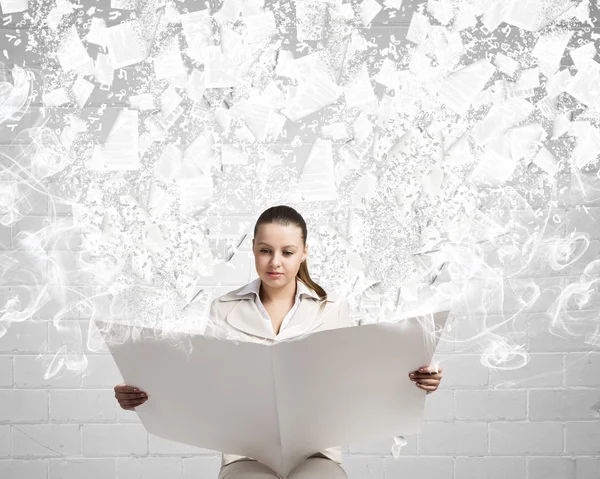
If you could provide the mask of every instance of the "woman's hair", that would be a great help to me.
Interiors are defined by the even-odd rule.
[[[266,209],[259,217],[254,228],[254,238],[257,234],[260,224],[278,224],[283,226],[294,225],[300,228],[303,246],[306,246],[307,230],[306,224],[303,218],[294,208],[284,205],[278,205]],[[310,278],[306,259],[300,265],[296,278],[303,282],[307,286],[315,291],[324,303],[327,298],[327,294],[325,290]]]

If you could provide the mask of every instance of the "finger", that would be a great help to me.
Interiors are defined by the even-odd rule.
[[[422,366],[415,372],[419,373],[423,373],[434,374],[441,373],[442,369],[434,366],[428,366],[430,365],[426,366]]]
[[[146,399],[136,399],[134,400],[122,400],[120,403],[121,405],[130,406],[135,404],[142,403],[146,401]]]
[[[437,388],[437,386],[422,385],[418,383],[416,383],[417,387],[424,390],[436,390]]]
[[[117,396],[116,394],[117,399],[130,399],[147,398],[147,394],[145,393],[117,393]]]
[[[416,380],[423,379],[434,379],[439,380],[442,378],[441,374],[440,374],[419,373],[418,373],[411,377],[411,379],[418,379]]]
[[[114,388],[120,392],[126,392],[130,393],[139,392],[145,392],[143,391],[142,391],[138,388],[133,386],[125,385],[119,385]]]
[[[428,385],[435,385],[435,386],[439,385],[439,381],[434,379],[422,379],[416,382],[417,384]]]

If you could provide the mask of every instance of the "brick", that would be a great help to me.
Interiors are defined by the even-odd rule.
[[[419,435],[419,454],[426,455],[462,455],[467,454],[475,456],[478,455],[486,455],[488,450],[487,424],[474,422],[468,423],[462,423],[454,422],[450,423],[434,422],[423,422],[422,429]]]
[[[14,367],[15,385],[20,388],[43,388],[47,387],[58,388],[75,388],[80,386],[81,382],[81,376],[80,372],[67,369],[64,363],[60,370],[52,376],[45,379],[44,376],[47,371],[52,371],[51,366],[55,358],[55,355],[43,355],[41,356],[27,355],[14,356]],[[62,358],[57,358],[58,362]]]
[[[427,421],[449,421],[454,420],[454,392],[451,390],[443,390],[439,389],[434,392],[426,396],[426,398],[423,419]]]
[[[12,387],[14,382],[13,377],[13,358],[10,356],[0,356],[0,387]]]
[[[528,327],[529,347],[529,352],[564,352],[587,351],[597,348],[595,346],[586,342],[587,334],[596,330],[597,324],[597,318],[582,319],[578,312],[578,320],[569,320],[567,314],[562,313],[555,319],[546,314],[531,315]]]
[[[349,479],[355,478],[366,479],[379,479],[384,477],[385,460],[383,458],[373,457],[344,457],[341,465]]]
[[[582,455],[587,454],[600,455],[600,424],[597,420],[590,422],[570,422],[566,424],[565,431],[565,451],[570,454]]]
[[[600,240],[591,240],[588,246],[585,250],[581,256],[576,259],[575,260],[576,256],[566,259],[570,264],[564,270],[565,273],[570,274],[578,274],[583,272],[584,270],[592,261],[597,260],[600,255]],[[579,253],[580,249],[579,249],[574,250]]]
[[[25,321],[12,323],[5,334],[0,341],[0,352],[16,352],[45,353],[47,346],[47,336],[48,322],[44,320],[25,319]]]
[[[497,457],[487,456],[485,457],[457,457],[455,463],[455,477],[462,479],[504,479],[508,478],[515,479],[526,479],[526,459],[517,457]]]
[[[527,413],[527,395],[526,391],[514,391],[487,390],[483,391],[456,391],[456,408],[455,412],[457,420],[466,420],[470,421],[474,420],[483,421],[514,420],[522,420],[526,419]]]
[[[0,390],[0,403],[3,407],[0,407],[0,421],[13,423],[22,422],[40,422],[48,420],[48,395],[47,391],[39,390]]]
[[[600,457],[576,457],[576,479],[584,479],[595,478],[600,477]]]
[[[116,478],[116,460],[113,458],[87,458],[79,457],[75,460],[55,459],[49,459],[49,479],[80,479],[85,477],[87,479],[101,479]]]
[[[563,355],[556,353],[533,353],[529,355],[529,362],[517,369],[491,369],[491,385],[500,385],[514,389],[519,389],[560,387],[564,385],[563,376]]]
[[[453,479],[453,459],[450,457],[401,457],[397,459],[391,458],[385,458],[385,479],[416,478]]]
[[[571,386],[600,386],[600,353],[595,352],[593,353],[571,353],[567,354],[566,359],[565,373],[566,379],[566,385]]]
[[[574,458],[562,457],[530,457],[528,460],[528,479],[574,479],[576,471],[576,463]]]
[[[31,460],[14,460],[0,460],[0,477],[10,479],[47,479],[47,463],[45,459]]]
[[[389,455],[394,444],[394,438],[382,438],[382,439],[363,441],[349,445],[349,454],[365,454],[383,456]],[[400,455],[413,455],[417,453],[417,444],[418,436],[415,434],[403,436],[408,443],[400,449]]]
[[[439,364],[442,370],[442,380],[438,389],[450,389],[476,387],[487,387],[489,383],[488,378],[489,374],[489,370],[480,363],[480,354],[471,354],[456,353],[452,354],[443,354],[437,355]]]
[[[148,453],[147,437],[147,433],[142,425],[123,425],[119,424],[109,425],[95,425],[87,424],[82,426],[82,438],[83,454],[86,456],[128,456],[132,454],[140,455]]]
[[[52,323],[49,324],[48,337],[48,353],[56,353],[62,346],[71,344],[75,347],[78,343],[80,348],[88,348],[89,331],[91,327],[92,333],[92,337],[94,341],[94,346],[90,346],[94,353],[106,354],[110,354],[109,350],[106,346],[96,326],[94,321],[70,319],[60,322],[60,328],[55,327]],[[97,339],[102,341],[99,345],[95,344]]]
[[[13,457],[23,456],[28,457],[34,456],[55,457],[61,455],[81,455],[81,443],[79,429],[79,425],[38,424],[32,425],[21,424],[23,425],[13,425]]]
[[[561,454],[563,450],[563,427],[562,423],[556,422],[541,422],[537,423],[529,422],[496,422],[490,424],[490,451],[492,455],[504,455]]]
[[[7,458],[11,453],[11,425],[0,425],[0,458]]]
[[[532,390],[528,391],[529,397],[529,417],[530,421],[549,420],[565,421],[574,420],[590,420],[597,419],[600,415],[600,391],[596,388],[588,389],[546,390]]]
[[[118,403],[116,399],[114,390],[55,390],[50,392],[50,418],[52,421],[65,422],[114,422],[117,418],[116,408],[118,407]]]
[[[211,478],[217,478],[221,467],[221,454],[206,457],[198,456],[200,457],[187,458],[183,458],[183,475],[184,479]]]
[[[176,457],[135,457],[131,458],[117,458],[117,471],[119,479],[137,479],[141,478],[148,479],[163,479],[168,477],[170,479],[183,479],[183,463],[182,458]]]

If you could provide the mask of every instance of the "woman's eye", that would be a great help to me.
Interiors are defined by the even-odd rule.
[[[293,255],[293,252],[288,251],[284,252],[287,254],[288,253],[291,255]],[[260,250],[261,253],[270,251],[268,250],[262,249],[264,250]]]

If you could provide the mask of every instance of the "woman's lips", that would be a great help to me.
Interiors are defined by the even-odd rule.
[[[281,273],[274,273],[268,272],[268,275],[272,278],[277,278],[281,276],[283,274]]]

